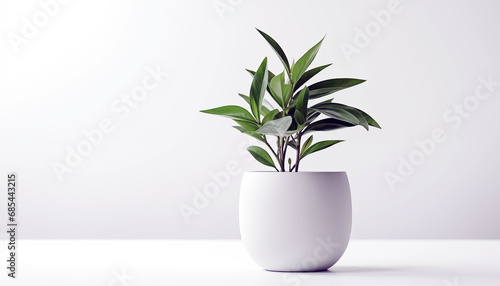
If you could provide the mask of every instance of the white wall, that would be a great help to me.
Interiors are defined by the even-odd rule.
[[[280,72],[280,64],[271,49],[253,28],[258,27],[276,38],[290,56],[297,58],[326,34],[326,40],[313,66],[333,62],[333,66],[322,73],[322,77],[355,77],[367,79],[366,83],[336,95],[337,100],[366,110],[379,121],[384,129],[367,132],[360,128],[333,133],[326,137],[348,140],[320,155],[313,155],[302,163],[303,170],[347,170],[351,181],[354,215],[353,238],[500,238],[500,199],[498,173],[500,158],[500,112],[500,86],[480,87],[482,78],[500,82],[499,5],[497,1],[400,1],[400,7],[380,31],[373,30],[368,44],[349,56],[341,50],[343,45],[355,45],[357,30],[373,24],[373,11],[388,10],[389,0],[365,1],[246,1],[242,0],[192,1],[75,1],[50,7],[53,15],[45,19],[39,1],[2,1],[0,49],[2,56],[0,94],[0,177],[13,170],[19,173],[19,208],[20,236],[26,238],[235,238],[239,236],[237,218],[238,190],[243,170],[265,170],[242,151],[249,140],[230,127],[231,121],[202,114],[197,110],[228,104],[244,103],[236,96],[238,92],[248,93],[251,79],[243,69],[255,69],[265,56],[269,57],[271,71]],[[66,164],[67,148],[75,148],[85,140],[82,131],[98,128],[100,123],[109,131],[92,151],[59,180],[52,167],[54,163]],[[233,171],[228,184],[186,223],[178,209],[182,206],[193,206],[196,190],[213,187],[215,182],[209,173],[225,171],[228,167]],[[433,132],[441,132],[446,139],[435,147],[409,175],[397,172],[401,159],[419,155],[415,141],[431,139]],[[143,80],[149,89],[142,102],[132,102],[135,108],[125,108],[120,95],[142,90]],[[392,190],[385,177],[388,171],[401,177]],[[464,102],[472,111],[459,116],[453,109]],[[34,15],[39,26],[36,31],[27,29],[23,17],[32,23]],[[162,71],[157,81],[149,77],[148,67]],[[482,94],[490,92],[490,98],[474,101],[476,89]],[[0,195],[0,214],[5,215],[6,195]]]

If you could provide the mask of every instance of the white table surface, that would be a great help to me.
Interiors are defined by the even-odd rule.
[[[240,240],[20,240],[18,261],[19,265],[17,279],[8,278],[5,263],[7,252],[5,239],[0,244],[0,255],[2,263],[0,285],[29,285],[33,286],[48,285],[52,286],[63,285],[113,285],[117,286],[152,285],[293,285],[371,285],[396,286],[417,285],[456,286],[500,286],[500,240],[352,240],[346,252],[339,262],[327,271],[312,273],[290,273],[270,272],[260,269],[246,253]]]

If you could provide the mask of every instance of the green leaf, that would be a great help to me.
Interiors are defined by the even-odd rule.
[[[276,76],[270,81],[269,86],[271,93],[271,95],[276,102],[283,108],[284,108],[283,94],[282,91],[282,82],[284,82],[284,73],[281,73]]]
[[[306,149],[307,150],[311,144],[313,140],[313,135],[311,135],[304,143],[301,149],[301,157],[304,153]]]
[[[263,102],[261,109],[261,113],[264,117],[265,116],[269,113],[270,110],[268,106],[270,106],[272,109],[272,105],[264,99]],[[248,96],[239,93],[238,95],[241,97],[250,105],[250,98]]]
[[[330,118],[326,118],[328,119],[323,119],[312,123],[307,127],[304,130],[303,134],[305,134],[314,131],[328,131],[342,128],[355,126],[356,125],[347,122],[336,120],[338,119]]]
[[[314,59],[321,46],[322,42],[325,39],[323,38],[314,46],[305,53],[295,64],[292,70],[292,82],[297,83]]]
[[[275,76],[272,72],[268,70],[268,84],[271,80],[271,79],[275,77]],[[253,78],[255,74],[255,71],[247,69],[245,69],[252,77]]]
[[[354,115],[353,115],[351,111],[337,105],[338,104],[332,103],[326,103],[314,108],[314,109],[331,118],[350,123],[356,125],[360,124],[360,122],[358,118]]]
[[[271,157],[263,148],[256,146],[251,146],[247,148],[247,149],[254,158],[259,162],[267,166],[275,168],[277,170]]]
[[[301,156],[301,158],[305,158],[304,157],[313,153],[327,148],[332,146],[336,144],[345,141],[343,140],[328,140],[326,141],[322,141],[315,144],[311,146],[306,150],[305,150]]]
[[[268,81],[267,61],[267,57],[264,59],[256,72],[252,81],[250,92],[250,103],[252,112],[254,116],[260,124],[260,112],[265,92],[267,87]]]
[[[278,105],[282,106],[280,104],[281,101],[280,101],[276,99],[271,91],[270,87],[270,83],[271,81],[275,76],[272,72],[268,70],[268,84],[266,89],[267,91],[275,101]],[[253,78],[255,74],[255,72],[254,71],[247,69],[246,70]],[[268,102],[265,100],[264,98],[264,102]]]
[[[369,125],[380,129],[381,128],[379,124],[369,115],[363,111],[359,109],[356,108],[357,111],[362,114],[364,118],[365,118]]]
[[[308,113],[306,119],[306,124],[308,124],[315,120],[320,114],[320,113],[312,109],[308,108]]]
[[[270,121],[267,122],[260,127],[256,132],[261,134],[277,136],[282,137],[286,132],[292,123],[293,119],[289,116],[288,116],[281,118]]]
[[[315,99],[331,94],[340,90],[348,88],[359,84],[365,82],[365,80],[358,79],[342,78],[338,78],[336,79],[331,79],[319,82],[309,86],[310,94],[310,99]]]
[[[326,68],[330,66],[332,64],[328,64],[326,65],[320,66],[307,71],[301,76],[299,80],[295,83],[294,90],[295,91],[299,88],[309,80],[321,71]]]
[[[307,109],[307,108],[309,96],[309,90],[307,86],[305,86],[304,89],[302,89],[298,96],[295,108],[296,108],[296,111],[299,111],[303,116],[308,114]]]
[[[283,64],[288,74],[290,74],[290,68],[288,60],[283,50],[275,40],[270,36],[264,32],[259,30],[260,29],[256,29],[265,39],[271,46]]]
[[[244,128],[240,126],[233,126],[233,128],[237,129],[239,131],[244,134],[246,134],[262,142],[266,142],[265,141],[261,135],[253,131],[248,131]]]
[[[255,122],[253,122],[239,120],[233,120],[243,128],[248,131],[255,131],[260,128],[259,127]]]
[[[295,150],[297,150],[297,148],[296,144],[292,141],[288,141],[288,146],[289,146]]]
[[[276,115],[280,113],[281,112],[277,109],[275,109],[271,111],[263,118],[262,123],[263,124],[267,123],[267,122],[275,119]]]
[[[380,128],[379,124],[370,116],[360,109],[342,104],[336,103],[322,103],[311,107],[314,108],[322,108],[332,106],[343,109],[349,112],[353,115],[356,116],[360,123],[359,124],[363,126],[366,130],[369,130],[369,126],[374,126],[372,127]]]
[[[317,108],[318,107],[326,103],[332,103],[333,99],[333,98],[326,100],[312,106],[311,105],[311,109]]]
[[[303,115],[299,110],[295,110],[294,114],[294,118],[298,125],[303,125],[306,121],[306,120]]]
[[[211,114],[223,116],[238,120],[253,122],[255,122],[255,120],[249,112],[245,109],[239,106],[230,105],[228,106],[224,106],[216,108],[206,110],[202,110],[201,112]]]
[[[286,104],[284,105],[288,104],[288,100],[289,101],[292,94],[292,84],[286,84],[283,80],[281,88],[282,91],[283,101]]]

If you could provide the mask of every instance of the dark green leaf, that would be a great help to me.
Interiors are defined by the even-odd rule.
[[[333,93],[337,91],[351,87],[359,84],[364,82],[365,80],[358,79],[342,78],[336,79],[331,79],[319,82],[309,86],[309,92],[310,99],[316,99]]]
[[[267,58],[264,59],[256,72],[252,81],[250,92],[250,104],[252,112],[257,121],[260,122],[260,112],[265,93],[268,83]]]
[[[303,115],[299,110],[295,110],[294,114],[294,118],[298,125],[303,125],[306,121],[306,120]]]
[[[308,149],[311,144],[313,140],[313,135],[311,135],[304,143],[301,149],[301,157],[307,149]]]
[[[264,32],[259,30],[260,29],[256,29],[265,39],[271,46],[283,64],[288,74],[290,74],[290,68],[288,60],[283,50],[275,40],[270,36]]]
[[[328,64],[326,65],[320,66],[307,71],[301,76],[299,80],[295,83],[294,90],[295,91],[299,88],[309,80],[321,71],[327,67],[331,65],[332,64]]]
[[[276,168],[273,161],[271,157],[263,148],[256,146],[251,146],[247,148],[247,149],[254,158],[259,162],[267,166],[272,167],[276,169]]]
[[[292,70],[292,79],[293,83],[297,83],[299,79],[300,79],[314,59],[316,55],[320,48],[321,44],[324,39],[324,38],[314,46],[305,53],[295,64]]]
[[[308,108],[308,112],[306,120],[306,124],[307,124],[315,120],[320,114],[320,113],[312,109]]]
[[[255,122],[255,120],[249,112],[245,109],[239,106],[229,105],[231,106],[224,106],[216,108],[206,110],[202,110],[201,112],[211,114],[225,116],[234,119],[246,121]]]
[[[343,142],[343,140],[329,140],[325,141],[322,141],[315,144],[311,146],[306,150],[302,153],[301,158],[303,158],[308,155],[321,150],[325,149],[338,143]]]
[[[353,115],[351,111],[337,105],[333,103],[326,103],[314,108],[314,109],[331,118],[350,123],[356,125],[360,124],[360,122],[357,117]]]
[[[296,108],[296,111],[300,111],[300,112],[303,116],[306,115],[307,115],[307,108],[309,96],[309,90],[307,86],[306,85],[299,94],[297,100],[295,108]]]
[[[379,124],[369,115],[363,111],[359,109],[355,109],[362,114],[370,126],[372,126],[380,129],[381,128]]]
[[[359,109],[349,106],[343,104],[335,103],[322,103],[314,106],[313,108],[318,108],[316,107],[322,108],[330,106],[334,106],[338,108],[341,108],[349,112],[353,115],[357,117],[360,122],[360,126],[361,125],[367,130],[370,128],[367,126],[372,126],[377,128],[381,128],[380,127],[376,121],[370,116],[363,111]]]
[[[309,132],[316,131],[328,131],[342,128],[355,126],[356,125],[346,122],[337,120],[333,118],[328,118],[326,119],[319,120],[317,121],[312,123],[307,127],[305,128],[304,133],[305,134]]]
[[[333,100],[333,98],[326,100],[312,106],[311,105],[311,109],[313,109],[326,103],[331,103]]]

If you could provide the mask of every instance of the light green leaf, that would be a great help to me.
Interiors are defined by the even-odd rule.
[[[293,120],[290,116],[286,116],[286,117],[281,118],[270,121],[267,122],[260,127],[256,132],[261,134],[277,136],[282,137],[286,132],[291,125]]]
[[[256,146],[251,146],[247,148],[247,149],[254,158],[259,162],[267,166],[275,168],[277,170],[271,157],[263,148]]]
[[[314,59],[321,46],[322,42],[324,38],[314,46],[305,53],[295,64],[292,70],[292,79],[293,83],[297,83],[299,79],[300,79]]]
[[[343,140],[329,140],[325,141],[321,141],[311,146],[306,150],[302,153],[301,158],[305,158],[304,157],[313,153],[327,148],[332,146],[336,144],[345,141]]]

